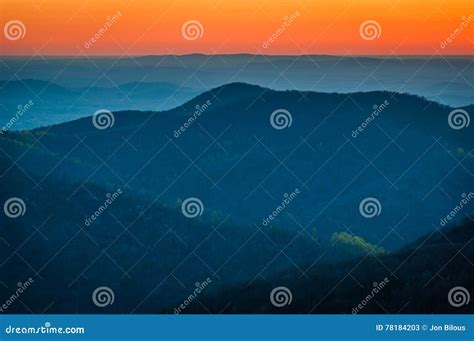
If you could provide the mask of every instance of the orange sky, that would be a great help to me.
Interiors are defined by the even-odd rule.
[[[442,49],[441,43],[474,13],[474,0],[265,0],[69,0],[0,0],[0,16],[2,27],[12,20],[19,20],[25,26],[25,36],[16,40],[8,40],[4,31],[0,38],[0,55],[78,55],[142,55],[151,54],[222,53],[306,54],[365,55],[452,54],[473,54],[474,32],[474,17],[469,20],[461,32]],[[363,40],[358,29],[365,20],[375,20],[381,28],[380,36],[372,40]],[[203,27],[202,37],[194,40],[186,40],[182,34],[182,25],[189,20],[197,20]],[[86,42],[104,26],[108,17],[120,12],[121,16],[97,41],[86,48]],[[296,13],[300,15],[264,49],[264,44],[284,23],[286,17]]]

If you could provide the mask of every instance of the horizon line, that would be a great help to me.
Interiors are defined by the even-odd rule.
[[[329,57],[352,58],[405,58],[428,57],[434,58],[453,57],[464,57],[473,58],[474,54],[407,54],[393,55],[395,54],[359,54],[349,55],[327,54],[262,54],[248,53],[242,52],[244,53],[221,53],[217,54],[199,53],[169,54],[135,54],[122,55],[106,54],[78,55],[60,54],[42,55],[38,54],[32,55],[27,54],[17,55],[6,55],[0,54],[0,58],[19,58],[23,57],[30,58],[91,58],[123,58],[125,59],[130,58],[157,57],[175,57],[198,56],[256,56],[279,57]]]

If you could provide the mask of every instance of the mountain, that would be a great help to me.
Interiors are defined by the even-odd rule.
[[[135,109],[146,110],[163,110],[173,108],[194,97],[198,92],[192,88],[178,86],[170,83],[158,82],[130,82],[118,85],[114,84],[110,87],[101,87],[94,85],[79,88],[75,87],[58,85],[52,82],[32,79],[0,81],[0,122],[6,123],[16,116],[17,112],[22,112],[21,116],[10,129],[15,130],[30,129],[68,121],[91,115],[98,110],[102,109],[113,110]]]
[[[401,313],[416,314],[474,314],[474,305],[469,303],[456,307],[450,304],[448,297],[451,289],[457,285],[469,290],[474,284],[474,274],[472,270],[474,259],[474,221],[467,221],[453,228],[435,231],[399,251],[386,255],[368,255],[348,262],[313,266],[304,278],[298,272],[290,271],[273,276],[265,280],[258,279],[253,282],[227,288],[220,293],[206,293],[202,295],[186,309],[186,313],[231,313],[235,314],[264,313],[302,313],[325,314],[329,313],[352,314],[360,313],[369,314]],[[292,300],[289,305],[281,307],[273,306],[269,298],[272,291],[277,286],[286,286],[292,293]]]
[[[24,215],[14,219],[2,214],[0,218],[0,266],[2,274],[0,285],[0,297],[10,297],[17,289],[17,283],[34,279],[31,288],[22,294],[19,301],[7,308],[8,313],[41,313],[47,306],[52,313],[128,313],[133,312],[144,313],[171,312],[166,310],[171,304],[185,300],[195,287],[195,283],[212,279],[212,290],[256,276],[263,276],[309,259],[332,260],[343,259],[351,256],[326,250],[310,235],[277,229],[257,231],[239,226],[234,226],[218,216],[206,213],[205,218],[189,219],[174,208],[144,200],[124,188],[104,188],[91,183],[68,185],[60,177],[52,181],[25,175],[24,170],[14,165],[7,170],[8,158],[0,156],[3,185],[0,192],[1,199],[21,197],[25,204]],[[116,298],[115,304],[103,310],[95,306],[91,298],[95,288],[106,286],[112,289]],[[46,160],[52,157],[43,153],[39,158]]]
[[[228,291],[258,284],[261,279],[284,279],[286,275],[314,278],[313,268],[327,269],[327,285],[337,279],[335,267],[348,268],[342,263],[370,255],[371,263],[363,267],[367,277],[380,258],[390,263],[400,250],[441,227],[443,218],[455,212],[449,224],[460,221],[473,212],[472,201],[458,207],[463,199],[469,198],[474,168],[473,143],[469,126],[459,130],[451,128],[448,117],[453,108],[412,95],[381,91],[347,94],[273,90],[243,83],[231,83],[205,92],[176,108],[164,111],[139,111],[103,112],[100,118],[87,117],[64,123],[21,132],[7,131],[0,134],[0,200],[5,203],[12,198],[22,198],[26,208],[24,216],[13,219],[1,214],[0,267],[8,280],[0,284],[5,297],[20,282],[33,277],[39,291],[29,291],[20,299],[36,313],[50,304],[53,312],[168,312],[195,291],[194,283],[212,280],[208,293],[228,298]],[[116,297],[115,304],[102,310],[91,303],[91,293],[100,286],[112,287]],[[184,203],[191,198],[200,205],[198,218],[187,218]],[[10,311],[24,312],[24,305],[15,305]],[[117,198],[104,209],[104,204],[111,196]],[[449,277],[446,285],[456,285],[456,279]],[[443,266],[433,261],[430,271]],[[309,290],[308,282],[301,282],[302,288]],[[221,306],[212,299],[213,310]]]
[[[202,92],[232,81],[256,84],[278,90],[294,89],[323,92],[338,92],[347,93],[382,90],[413,93],[452,106],[462,106],[472,103],[470,79],[474,77],[474,68],[471,56],[337,56],[317,55],[283,56],[239,54],[233,55],[211,55],[194,54],[190,55],[171,55],[132,57],[127,58],[105,57],[70,58],[66,57],[0,57],[0,69],[3,79],[38,79],[56,83],[61,86],[78,88],[101,87],[114,88],[118,85],[131,82],[169,83],[176,84]],[[128,109],[151,110],[147,107],[129,107]]]
[[[322,240],[328,241],[334,232],[350,230],[370,243],[376,243],[383,238],[382,248],[393,250],[431,231],[459,202],[471,183],[474,164],[472,153],[473,142],[468,128],[459,130],[452,129],[448,123],[448,115],[454,109],[412,95],[383,92],[356,93],[348,95],[290,91],[279,92],[257,86],[235,83],[213,89],[174,109],[162,112],[139,112],[131,111],[115,113],[113,127],[101,130],[94,126],[90,117],[30,132],[41,142],[33,145],[56,156],[61,160],[78,159],[83,166],[63,170],[62,162],[47,175],[50,179],[59,176],[79,182],[86,180],[98,183],[114,183],[121,187],[125,186],[151,200],[159,196],[158,200],[171,206],[188,197],[198,197],[208,207],[237,224],[263,225],[263,220],[291,193],[297,189],[302,193],[269,224],[295,230],[302,226],[316,230]],[[364,199],[374,197],[380,202],[382,212],[371,220],[359,214],[359,205]],[[271,114],[278,109],[288,110],[292,117],[292,125],[285,129],[274,129],[270,122]],[[28,153],[18,162],[21,166],[39,174],[48,173],[51,166],[28,163]],[[457,218],[461,218],[472,210],[471,202]],[[5,137],[15,140],[21,139],[19,134],[11,133]],[[377,116],[373,115],[375,105],[383,109]]]

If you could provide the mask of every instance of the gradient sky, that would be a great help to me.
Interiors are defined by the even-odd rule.
[[[32,0],[0,0],[0,17],[3,28],[10,20],[19,20],[25,25],[26,33],[22,39],[8,40],[3,33],[0,39],[0,55],[133,55],[201,53],[214,54],[243,53],[364,55],[455,54],[472,55],[474,51],[474,19],[443,49],[439,45],[461,25],[462,21],[474,14],[474,0],[335,0],[270,0],[264,1],[248,0]],[[381,28],[380,38],[365,41],[359,34],[359,27],[365,20],[376,20]],[[180,29],[187,20],[196,20],[200,22],[204,30],[201,38],[194,40],[184,39]],[[107,18],[119,12],[123,15],[90,48],[85,48],[85,44],[105,23]],[[297,10],[300,14],[271,45],[263,49],[263,44],[284,22],[284,17],[293,15]]]

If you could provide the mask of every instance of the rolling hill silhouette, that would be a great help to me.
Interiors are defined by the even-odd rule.
[[[159,195],[159,200],[171,206],[190,196],[197,196],[212,210],[238,224],[259,225],[287,193],[299,188],[301,193],[288,209],[271,223],[290,229],[304,227],[317,230],[320,239],[329,240],[335,230],[352,226],[352,232],[370,242],[376,242],[392,231],[382,244],[385,249],[392,249],[401,246],[432,230],[430,226],[438,224],[445,211],[449,212],[471,181],[474,164],[469,129],[455,130],[449,126],[447,116],[453,109],[412,95],[381,92],[347,94],[330,94],[290,91],[278,92],[256,86],[237,83],[220,87],[200,95],[181,106],[165,112],[121,112],[115,114],[113,126],[100,131],[86,118],[31,132],[41,140],[34,145],[65,160],[74,159],[82,163],[73,170],[62,171],[62,162],[48,176],[60,176],[78,181],[89,180],[102,184],[108,182],[127,187],[151,199]],[[359,213],[358,204],[366,197],[376,197],[382,205],[382,213],[376,219],[366,219]],[[286,129],[273,129],[269,117],[277,109],[286,109],[292,114],[292,125]],[[374,105],[380,106],[385,101],[390,104],[354,139],[353,132],[372,114]],[[210,105],[177,138],[175,133],[195,115],[197,105],[201,109],[209,101]],[[37,173],[48,172],[50,165],[23,166]],[[18,139],[19,134],[9,134],[8,139]],[[29,162],[27,155],[19,162]]]
[[[102,285],[113,287],[117,297],[115,305],[108,308],[110,312],[166,312],[188,296],[195,283],[212,277],[210,308],[215,309],[246,282],[251,286],[248,295],[258,295],[267,289],[258,280],[302,276],[301,290],[310,290],[313,267],[328,270],[326,286],[337,281],[342,271],[334,273],[334,267],[349,268],[340,262],[368,255],[361,270],[368,282],[380,281],[383,267],[368,275],[379,259],[394,265],[405,251],[393,252],[438,229],[440,222],[469,190],[474,169],[473,142],[469,129],[453,130],[448,123],[448,114],[455,109],[414,95],[386,92],[340,94],[273,90],[243,83],[232,83],[210,90],[171,110],[156,112],[125,111],[112,113],[107,126],[98,128],[91,117],[28,131],[0,134],[2,189],[2,200],[23,195],[28,213],[14,221],[2,216],[2,236],[6,246],[0,259],[2,269],[11,279],[33,276],[43,295],[28,294],[23,298],[33,307],[47,306],[53,300],[55,312],[99,312],[89,299],[91,291]],[[200,218],[189,219],[180,212],[183,201],[191,197],[200,198],[204,208]],[[124,193],[88,227],[83,222],[118,188]],[[377,214],[369,219],[360,212],[359,205],[365,198],[376,198],[380,205]],[[272,114],[283,110],[290,116],[284,129],[271,120]],[[457,221],[473,211],[471,202],[452,221]],[[416,265],[406,271],[420,285]],[[236,312],[244,309],[245,296],[231,308]],[[290,204],[278,209],[289,195],[297,192]],[[335,311],[342,312],[354,302],[345,301]],[[260,313],[261,300],[248,308]],[[448,277],[447,285],[455,286],[455,278]],[[393,296],[388,298],[387,305],[394,309]],[[350,286],[346,293],[362,291]],[[449,250],[438,253],[443,257],[451,254]],[[472,113],[473,105],[462,109]],[[14,283],[6,283],[6,292]],[[308,308],[298,302],[296,308]],[[432,263],[431,274],[438,263]],[[316,293],[311,302],[321,297]]]

